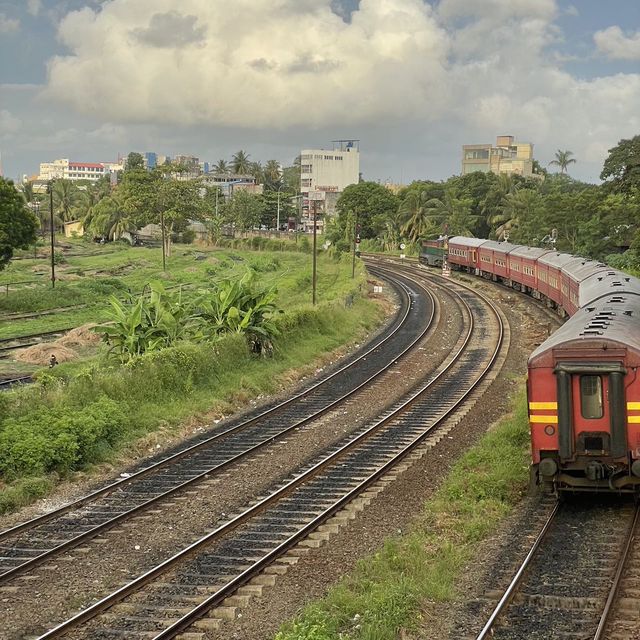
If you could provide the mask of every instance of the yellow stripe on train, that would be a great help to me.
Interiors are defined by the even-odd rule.
[[[627,409],[630,410],[640,410],[640,402],[627,402]]]
[[[529,402],[529,410],[557,410],[557,402]]]
[[[531,423],[537,423],[558,424],[558,415],[531,415],[529,419]]]
[[[640,424],[640,416],[628,416],[627,418],[627,422],[630,423]]]

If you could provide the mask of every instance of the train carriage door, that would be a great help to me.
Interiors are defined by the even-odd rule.
[[[569,458],[575,455],[623,457],[626,453],[626,434],[623,368],[619,364],[582,366],[577,364],[561,365],[557,368],[559,391],[558,417],[561,457]]]

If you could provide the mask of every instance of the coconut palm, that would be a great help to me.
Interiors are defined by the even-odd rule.
[[[129,214],[125,211],[122,201],[118,195],[116,193],[102,199],[93,208],[92,217],[88,225],[88,229],[95,235],[100,236],[104,236],[110,240],[117,240],[121,238],[125,232],[133,232],[137,229]]]
[[[438,221],[435,217],[429,203],[434,201],[428,197],[427,191],[417,192],[413,191],[405,197],[399,208],[400,220],[402,221],[401,231],[405,233],[411,242],[416,242],[421,238],[437,233],[438,227]]]
[[[251,162],[249,165],[249,174],[253,176],[257,184],[261,184],[264,183],[264,172],[261,164],[258,160],[257,162]]]
[[[270,189],[275,190],[282,182],[282,169],[279,162],[275,160],[268,160],[265,164],[263,170],[263,174],[265,185]]]
[[[247,174],[250,172],[251,164],[249,158],[250,156],[241,150],[232,156],[231,166],[233,173],[238,174]]]
[[[78,214],[77,207],[81,204],[83,197],[82,193],[75,183],[69,180],[60,179],[55,181],[53,189],[54,212],[61,217],[64,222],[75,220]]]
[[[561,175],[567,172],[568,165],[577,162],[576,158],[571,158],[572,155],[574,155],[572,151],[564,150],[566,151],[558,150],[555,154],[555,159],[549,162],[549,165],[559,166]]]
[[[434,198],[426,203],[427,210],[429,215],[446,227],[448,235],[459,235],[474,236],[474,229],[477,222],[478,216],[472,213],[472,200],[469,198],[463,198],[459,197],[455,189],[451,187],[445,187],[444,193],[442,199]]]
[[[517,229],[523,219],[533,219],[539,211],[541,198],[540,194],[536,191],[531,189],[522,189],[505,195],[501,204],[500,213],[491,217],[490,223],[496,226],[495,231],[498,240],[503,240],[507,239],[513,230]]]
[[[213,166],[214,173],[218,174],[222,174],[222,175],[230,173],[230,168],[229,164],[226,160],[222,159]]]

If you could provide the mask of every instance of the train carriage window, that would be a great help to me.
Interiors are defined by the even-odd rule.
[[[582,375],[580,379],[581,409],[582,417],[586,419],[599,419],[603,417],[603,404],[602,381],[601,376],[589,375]]]

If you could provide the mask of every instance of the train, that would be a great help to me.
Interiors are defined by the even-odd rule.
[[[446,251],[446,238],[442,236],[437,239],[423,240],[421,246],[419,257],[420,262],[429,266],[434,266],[441,267],[443,264]]]
[[[560,496],[570,492],[611,492],[640,494],[640,335],[640,280],[602,263],[549,249],[529,247],[510,243],[456,236],[449,239],[447,259],[450,267],[498,282],[538,299],[566,319],[563,325],[533,351],[528,360],[527,393],[532,457],[530,470],[532,485],[541,485]]]

